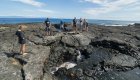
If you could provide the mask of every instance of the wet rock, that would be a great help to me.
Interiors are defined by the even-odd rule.
[[[140,75],[139,72],[140,72],[139,68],[137,68],[130,71],[124,72],[117,72],[113,71],[115,72],[110,71],[112,72],[103,73],[102,75],[98,75],[98,79],[101,80],[139,80],[140,79]]]
[[[79,68],[75,68],[68,70],[68,73],[72,74],[70,75],[73,76],[71,75],[78,77],[82,77],[83,75],[83,69]]]
[[[90,76],[92,76],[94,72],[94,70],[87,69],[84,71],[85,75]]]
[[[137,47],[133,44],[130,44],[122,40],[115,38],[109,37],[111,38],[104,37],[106,38],[97,39],[96,41],[96,39],[92,41],[91,45],[92,43],[92,45],[98,47],[96,46],[101,46],[105,48],[109,48],[119,51],[121,53],[132,56],[136,58],[137,58],[137,53],[138,55],[137,51]]]
[[[105,48],[94,48],[93,52],[92,50],[92,55],[91,53],[89,60],[88,58],[89,62],[91,62],[93,64],[97,65],[101,62],[105,61],[110,60],[112,56],[111,53],[112,52],[108,52],[110,51],[105,49]]]

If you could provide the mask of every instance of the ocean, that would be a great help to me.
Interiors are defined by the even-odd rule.
[[[0,24],[11,24],[26,23],[30,23],[39,22],[43,22],[47,19],[45,18],[0,18]],[[89,22],[87,23],[90,23],[100,25],[124,25],[122,26],[136,23],[140,23],[140,21],[126,21],[112,20],[103,20],[91,19],[86,20]],[[72,19],[62,19],[52,18],[50,19],[51,23],[60,23],[60,19],[61,20],[67,23],[72,23]]]

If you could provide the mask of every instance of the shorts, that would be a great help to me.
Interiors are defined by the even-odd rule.
[[[23,40],[19,40],[19,44],[25,44],[26,42],[26,40],[24,38]]]
[[[73,24],[73,27],[77,27],[77,25],[75,24]]]
[[[45,30],[46,32],[50,31],[50,28],[48,27],[47,26]]]

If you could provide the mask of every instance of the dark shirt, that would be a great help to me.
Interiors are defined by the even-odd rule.
[[[86,22],[86,27],[88,27],[88,22]]]
[[[73,24],[76,24],[77,22],[77,20],[75,19],[73,19]]]
[[[85,20],[83,24],[87,27],[88,27],[88,22],[86,21]]]
[[[50,25],[50,21],[48,20],[45,21],[46,27],[49,27]]]
[[[60,23],[60,25],[63,25],[64,24],[62,20]]]
[[[22,43],[20,44],[27,42],[25,40],[25,36],[23,32],[21,31],[16,31],[16,34],[18,38],[19,42],[20,43]]]
[[[82,20],[80,18],[80,23],[82,23]]]

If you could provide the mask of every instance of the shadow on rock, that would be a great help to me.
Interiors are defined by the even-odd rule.
[[[19,61],[20,64],[23,65],[27,64],[27,61],[24,60],[20,58],[16,57],[17,56],[22,56],[18,53],[4,53],[9,59],[11,57]]]

